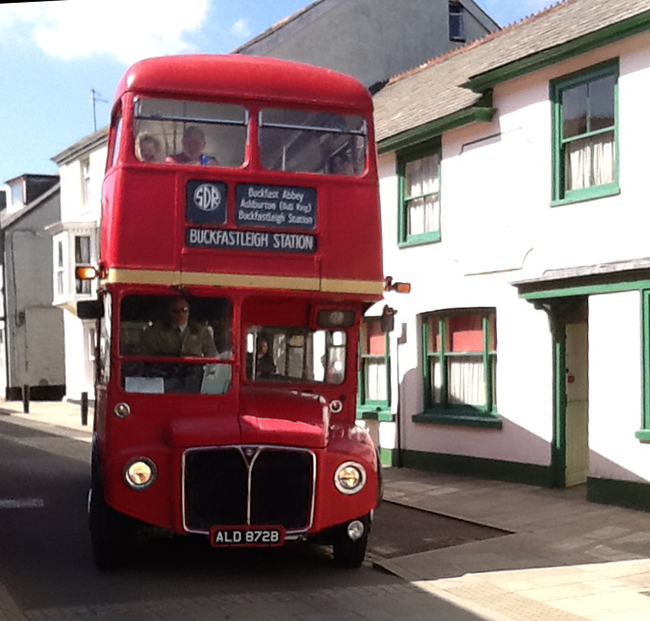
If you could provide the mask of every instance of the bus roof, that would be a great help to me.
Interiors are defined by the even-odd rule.
[[[115,96],[115,102],[130,90],[154,96],[177,97],[231,97],[239,99],[265,100],[269,99],[280,102],[307,104],[313,101],[320,105],[350,107],[366,110],[372,110],[372,97],[363,84],[353,77],[328,69],[291,61],[244,55],[180,55],[147,59],[136,63],[127,70],[118,85]]]

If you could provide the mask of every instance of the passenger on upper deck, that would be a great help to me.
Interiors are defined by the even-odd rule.
[[[352,163],[346,154],[342,153],[338,153],[333,155],[330,161],[331,168],[331,172],[338,175],[353,176],[356,174]]]
[[[202,130],[198,126],[191,125],[186,128],[183,135],[183,153],[171,154],[166,158],[165,162],[175,163],[201,165],[219,165],[218,160],[214,157],[203,154],[206,143],[205,136]]]
[[[209,329],[204,325],[189,319],[190,310],[188,300],[180,295],[171,299],[168,318],[163,323],[155,323],[145,331],[143,338],[143,344],[145,352],[150,355],[179,357],[183,356],[216,357],[217,351],[213,337]]]
[[[142,132],[137,136],[135,150],[137,158],[141,161],[151,163],[160,161],[161,145],[159,140],[153,135],[147,132]]]

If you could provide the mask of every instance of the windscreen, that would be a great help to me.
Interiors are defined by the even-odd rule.
[[[345,378],[345,371],[347,340],[345,331],[321,330],[313,330],[302,328],[255,326],[248,330],[246,345],[246,377],[250,380],[264,382],[283,382],[341,384]]]
[[[120,336],[121,374],[122,386],[126,392],[159,394],[179,393],[223,394],[230,389],[232,365],[232,307],[229,300],[222,298],[146,295],[129,295],[122,300],[120,308]]]

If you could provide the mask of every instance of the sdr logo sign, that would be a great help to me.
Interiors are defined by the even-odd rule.
[[[226,184],[219,182],[189,181],[186,188],[186,218],[188,222],[195,224],[222,224],[226,223],[227,215],[227,196]]]
[[[200,209],[207,212],[216,210],[219,206],[221,202],[221,193],[214,185],[203,183],[197,187],[194,191],[193,197],[195,205]]]

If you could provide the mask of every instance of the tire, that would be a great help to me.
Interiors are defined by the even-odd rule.
[[[349,569],[355,569],[360,567],[363,563],[365,558],[370,530],[370,521],[367,516],[361,519],[365,527],[364,534],[358,539],[354,541],[349,538],[347,534],[347,524],[340,528],[335,537],[333,543],[333,554],[334,562],[341,567]]]
[[[96,566],[100,571],[114,570],[124,565],[128,559],[133,546],[133,529],[129,518],[111,508],[106,502],[101,484],[97,484],[96,476],[93,481],[89,496],[88,507],[90,534],[93,557]]]

